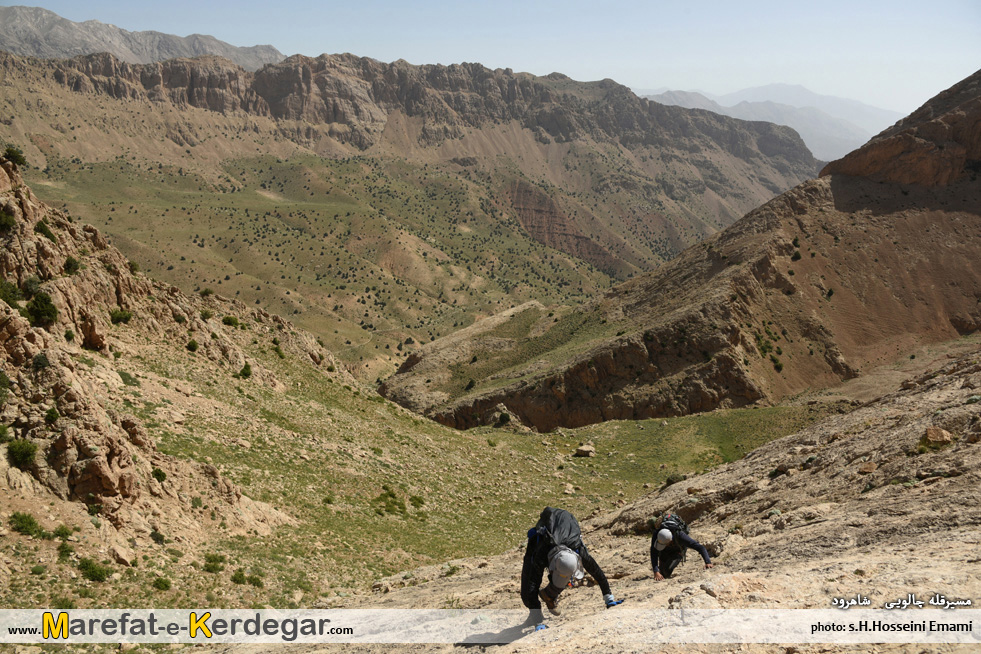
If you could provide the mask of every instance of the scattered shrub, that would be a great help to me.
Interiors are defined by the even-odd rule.
[[[49,425],[55,424],[60,417],[60,414],[56,408],[52,407],[47,410],[45,414],[45,422]]]
[[[126,386],[139,387],[141,383],[133,375],[127,372],[123,371],[118,371],[118,375]]]
[[[237,378],[246,379],[250,378],[252,374],[252,370],[249,363],[245,363],[243,367],[240,372],[235,375]]]
[[[7,456],[10,464],[22,470],[24,470],[33,463],[37,450],[37,445],[32,440],[22,439],[18,439],[11,442],[7,445]]]
[[[139,264],[133,261],[129,261],[128,264],[129,269],[132,274],[136,274],[140,271],[140,267]]]
[[[155,530],[151,530],[150,537],[157,545],[163,545],[166,539],[163,534]]]
[[[171,589],[171,582],[169,579],[162,577],[158,577],[151,583],[152,587],[158,590],[163,591],[167,591]]]
[[[57,538],[64,540],[71,536],[72,532],[71,528],[66,525],[60,525],[54,530],[53,535]]]
[[[5,279],[0,281],[0,300],[2,300],[11,307],[15,309],[19,307],[19,301],[23,299],[23,295],[18,287],[13,283]]]
[[[48,225],[46,221],[42,219],[42,220],[35,224],[34,228],[34,232],[42,235],[52,241],[57,243],[57,240],[55,236]]]
[[[205,554],[205,564],[202,568],[202,570],[209,573],[216,574],[224,570],[224,564],[227,560],[224,555],[212,554]]]
[[[795,250],[791,257],[791,261],[799,261],[802,257],[802,256],[799,250]]]
[[[0,370],[0,407],[4,407],[9,392],[10,384],[10,380],[4,371]]]
[[[23,167],[28,165],[26,158],[20,148],[13,145],[7,145],[4,151],[4,157],[19,167]]]
[[[231,315],[227,315],[222,318],[222,324],[229,326],[237,327],[239,324],[237,317]]]
[[[68,256],[63,267],[64,273],[68,275],[73,275],[77,273],[81,268],[81,264],[78,259],[72,256]]]
[[[240,568],[233,573],[231,577],[231,581],[236,584],[242,585],[247,583],[247,578],[245,574],[244,569]]]
[[[57,597],[52,602],[52,607],[59,610],[69,610],[77,608],[75,602],[71,598],[63,597]]]
[[[40,352],[32,358],[32,370],[36,373],[50,367],[50,361],[45,352]]]
[[[108,579],[111,574],[111,568],[100,564],[90,558],[81,558],[78,564],[79,570],[85,578],[91,581],[100,583]]]
[[[176,314],[172,316],[174,320],[177,324],[185,324],[187,320],[185,316],[182,314]]]
[[[23,292],[25,298],[33,298],[41,289],[41,281],[37,276],[31,275],[24,279],[21,289]]]
[[[71,329],[67,329],[64,334],[64,337],[67,342],[73,342],[73,341],[75,337],[75,333]]]
[[[0,444],[4,444],[9,443],[12,439],[8,426],[4,425],[0,425]]]
[[[206,310],[201,310],[200,315],[201,319],[206,321],[213,317],[213,312],[209,310],[205,309]]]
[[[110,314],[110,319],[112,324],[129,323],[133,315],[131,311],[120,308],[116,308]]]
[[[2,211],[0,211],[0,233],[6,233],[13,229],[16,225],[16,220],[11,210],[9,210],[7,206],[4,206]]]
[[[156,479],[159,483],[163,483],[166,480],[167,476],[165,472],[159,468],[152,468],[152,475],[154,479]]]
[[[58,312],[49,295],[39,291],[33,295],[32,300],[25,306],[27,317],[33,327],[45,327],[51,325],[57,320]]]
[[[200,289],[199,294],[202,298],[206,298],[214,294],[213,290],[209,288],[205,288],[201,290]]]
[[[9,519],[9,523],[12,530],[18,533],[30,536],[41,536],[44,532],[37,520],[31,514],[20,512],[14,512]]]
[[[254,575],[250,575],[252,576],[247,577],[247,582],[251,585],[258,588],[263,588],[264,584],[263,580],[258,576]]]
[[[203,500],[200,496],[196,496],[192,498],[191,503],[192,508],[202,508],[203,504]]]
[[[186,345],[186,349],[191,352],[197,352],[199,345],[197,341],[192,338]]]
[[[32,567],[30,571],[32,575],[41,575],[45,573],[47,569],[46,566],[40,564]]]

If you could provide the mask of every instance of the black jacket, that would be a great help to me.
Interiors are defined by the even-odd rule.
[[[541,610],[541,603],[538,595],[544,572],[548,566],[548,552],[557,545],[563,545],[577,552],[582,560],[583,569],[595,579],[604,595],[612,593],[608,581],[602,570],[589,553],[582,541],[580,527],[577,521],[568,511],[546,507],[542,512],[535,528],[529,532],[529,539],[523,563],[521,578],[521,596],[523,604],[529,609]]]
[[[657,551],[655,546],[657,541],[657,531],[656,529],[652,537],[650,550],[652,566],[655,573],[659,572],[659,558],[679,558],[683,556],[683,548],[688,548],[696,550],[701,556],[706,564],[712,563],[705,547],[688,535],[683,532],[677,532],[672,531],[673,539],[671,543],[661,551]]]

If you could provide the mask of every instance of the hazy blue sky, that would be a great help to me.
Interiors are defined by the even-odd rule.
[[[670,88],[724,93],[775,82],[801,84],[819,93],[854,98],[877,106],[907,113],[940,91],[981,68],[981,2],[974,0],[797,2],[793,0],[748,2],[646,1],[603,2],[514,0],[441,2],[401,0],[300,1],[119,0],[40,0],[40,5],[74,21],[94,19],[134,31],[151,29],[185,36],[194,33],[210,34],[236,45],[271,44],[285,54],[355,53],[388,62],[401,58],[415,64],[474,62],[538,74],[560,71],[580,81],[610,78],[636,89]],[[0,0],[0,5],[26,4]]]

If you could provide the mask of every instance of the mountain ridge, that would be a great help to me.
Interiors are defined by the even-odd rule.
[[[65,58],[102,52],[108,52],[130,63],[147,63],[180,57],[198,56],[207,54],[223,56],[250,70],[256,70],[267,64],[280,61],[285,57],[271,45],[236,47],[208,35],[194,34],[184,37],[153,31],[129,31],[95,20],[73,22],[41,7],[12,6],[0,8],[0,49],[20,55],[44,58]]]
[[[718,234],[652,272],[619,285],[580,308],[552,320],[531,309],[505,326],[471,327],[476,336],[466,347],[438,340],[412,355],[380,389],[386,396],[445,423],[462,428],[494,423],[507,411],[540,431],[610,420],[676,415],[775,400],[811,387],[831,385],[858,375],[860,369],[919,341],[942,340],[977,331],[981,324],[977,293],[963,279],[979,279],[977,237],[962,227],[981,215],[981,203],[971,157],[981,143],[978,73],[925,105],[895,134],[882,136],[847,158],[829,165],[822,176],[777,197]],[[898,141],[917,146],[899,168],[887,165],[881,173],[873,164],[889,161]]]

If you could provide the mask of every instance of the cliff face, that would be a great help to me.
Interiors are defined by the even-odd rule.
[[[822,170],[821,175],[847,175],[864,177],[877,181],[928,186],[946,186],[966,177],[976,179],[981,169],[981,70],[934,98],[908,117],[872,139],[867,145],[828,165]]]
[[[95,228],[74,222],[71,217],[40,202],[24,183],[15,165],[0,157],[0,212],[5,220],[0,231],[0,276],[3,280],[4,301],[0,301],[0,367],[7,380],[0,409],[0,424],[8,425],[13,442],[30,444],[38,453],[17,467],[0,462],[0,482],[30,497],[85,503],[115,527],[104,536],[111,543],[133,533],[148,534],[153,530],[175,533],[188,519],[188,494],[213,499],[213,507],[235,531],[269,533],[270,527],[289,521],[284,514],[246,497],[212,465],[185,461],[160,453],[142,418],[115,408],[114,392],[128,382],[108,363],[122,356],[119,326],[138,331],[146,342],[183,346],[191,332],[212,333],[194,345],[195,355],[228,372],[249,367],[249,376],[271,389],[281,385],[274,375],[249,357],[221,329],[217,312],[246,314],[263,330],[287,329],[289,324],[275,316],[218,298],[196,298],[142,276]],[[332,366],[334,361],[307,335],[284,335],[284,346],[316,366]],[[165,486],[152,470],[161,469],[169,481]]]
[[[955,103],[946,94],[920,111],[933,117],[927,122],[909,120],[906,130],[872,143],[862,155],[867,160],[888,162],[896,139],[917,139],[932,128],[943,131],[957,147],[932,149],[941,157],[912,169],[920,183],[914,186],[882,179],[883,166],[867,168],[868,177],[831,173],[779,196],[713,238],[690,249],[652,273],[620,285],[580,309],[561,317],[525,314],[522,320],[510,319],[511,328],[473,326],[474,342],[464,348],[455,340],[430,343],[381,388],[383,393],[444,423],[465,428],[498,420],[505,408],[528,425],[544,430],[608,420],[678,415],[769,400],[853,377],[865,366],[890,360],[912,345],[974,332],[980,328],[981,236],[967,228],[981,217],[981,197],[969,174],[942,153],[958,150],[961,161],[981,145],[981,134],[973,129],[981,115],[977,84],[960,85]],[[422,386],[409,381],[420,374],[432,382]]]
[[[747,123],[712,114],[661,105],[636,97],[629,89],[610,80],[580,84],[560,75],[537,77],[504,69],[491,70],[477,64],[415,66],[401,60],[388,64],[351,55],[323,55],[313,58],[297,55],[253,73],[219,57],[207,56],[142,65],[124,63],[111,55],[99,54],[39,64],[51,68],[56,81],[78,92],[104,94],[116,98],[161,100],[218,112],[238,111],[285,120],[337,126],[330,134],[363,150],[377,142],[391,112],[424,119],[419,141],[430,145],[461,137],[467,129],[514,120],[548,138],[566,142],[588,136],[611,139],[628,147],[673,145],[679,140],[712,142],[731,155],[744,160],[766,157],[779,158],[786,169],[809,175],[816,163],[793,130],[767,123]],[[3,66],[18,65],[6,55]]]

